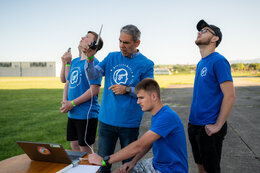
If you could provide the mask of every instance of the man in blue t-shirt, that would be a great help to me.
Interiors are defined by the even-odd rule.
[[[96,154],[91,154],[88,158],[88,162],[106,167],[113,163],[132,157],[134,157],[133,160],[122,165],[120,169],[119,169],[114,172],[130,172],[141,173],[145,172],[162,173],[187,173],[188,171],[187,152],[186,139],[183,125],[181,120],[177,114],[168,106],[163,106],[160,96],[160,89],[158,83],[152,79],[144,79],[136,86],[135,91],[137,93],[138,103],[143,111],[149,111],[152,115],[151,124],[151,128],[139,139],[116,153],[104,158]],[[152,146],[153,158],[143,160],[139,161],[150,149]]]
[[[143,55],[140,52],[137,48],[140,43],[140,35],[141,33],[137,27],[133,25],[126,25],[121,29],[119,38],[120,52],[112,52],[107,55],[102,62],[95,66],[90,59],[86,65],[86,70],[90,79],[95,79],[98,77],[105,76],[105,82],[100,112],[98,116],[99,122],[98,145],[98,153],[103,157],[113,154],[114,152],[117,140],[119,137],[121,148],[123,148],[138,138],[139,132],[139,127],[142,119],[143,113],[140,107],[137,103],[137,99],[135,93],[134,94],[135,87],[142,79],[154,77],[153,70],[154,63]],[[110,172],[110,167],[104,167],[100,172]]]
[[[95,80],[89,80],[87,77],[84,66],[87,57],[82,54],[83,56],[74,59],[70,62],[71,58],[71,54],[69,50],[63,56],[64,60],[68,60],[66,63],[66,69],[62,70],[60,78],[63,79],[67,76],[66,84],[65,84],[64,88],[62,106],[60,109],[63,114],[68,112],[67,135],[67,140],[71,142],[71,146],[73,150],[77,150],[84,151],[91,153],[93,145],[95,141],[97,125],[98,122],[97,117],[99,112],[100,106],[98,102],[98,96],[99,90],[101,83],[102,77]],[[98,39],[98,35],[94,31],[89,31],[86,36],[82,37],[82,38],[79,44],[79,48],[80,50],[83,43],[90,43]],[[93,56],[96,52],[102,48],[103,44],[103,40],[101,38],[96,50],[88,49],[88,53],[87,56]],[[97,59],[93,57],[95,65],[99,63]]]
[[[194,159],[198,167],[198,173],[220,173],[220,165],[222,146],[223,141],[227,131],[227,124],[226,122],[231,111],[235,100],[235,95],[230,66],[226,58],[215,51],[215,49],[220,43],[222,38],[222,34],[219,28],[214,25],[209,25],[203,19],[197,23],[198,36],[195,42],[199,48],[202,58],[197,65],[194,87],[192,104],[190,112],[188,130],[190,143],[191,143]]]

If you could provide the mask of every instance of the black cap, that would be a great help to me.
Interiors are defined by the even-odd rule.
[[[222,39],[222,34],[220,30],[220,28],[218,28],[218,27],[214,25],[210,25],[203,20],[200,20],[197,25],[197,30],[200,31],[205,27],[208,27],[212,29],[216,35],[217,37],[218,35],[219,39],[216,43],[216,47],[219,45]]]

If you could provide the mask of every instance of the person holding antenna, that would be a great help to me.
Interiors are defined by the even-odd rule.
[[[64,88],[63,95],[62,105],[60,109],[61,113],[68,113],[67,134],[67,140],[71,142],[71,146],[72,150],[76,150],[84,152],[92,153],[92,147],[95,141],[97,125],[98,121],[97,116],[99,112],[100,106],[98,102],[98,95],[101,84],[102,78],[98,78],[94,80],[89,80],[86,75],[84,67],[86,60],[90,53],[93,58],[94,64],[98,64],[99,62],[94,56],[103,46],[103,40],[100,38],[97,45],[95,49],[90,49],[88,46],[88,53],[81,56],[72,60],[71,63],[66,63],[69,69],[68,74]],[[89,31],[86,36],[82,37],[82,38],[79,44],[79,49],[81,53],[82,50],[82,43],[90,45],[93,41],[97,41],[99,37],[95,32]],[[64,59],[71,60],[71,52],[64,53]],[[64,69],[64,77],[66,76],[66,72]]]
[[[97,66],[90,57],[86,62],[86,69],[88,76],[91,80],[100,77],[105,76],[105,82],[100,112],[98,116],[99,121],[98,140],[98,154],[105,158],[114,153],[117,140],[120,139],[121,148],[125,147],[133,141],[137,140],[139,133],[139,128],[142,119],[143,113],[140,106],[137,103],[137,98],[135,92],[135,86],[142,80],[146,78],[154,78],[154,69],[153,71],[154,63],[146,57],[137,49],[140,44],[140,40],[141,32],[136,26],[132,25],[126,25],[120,29],[119,43],[120,51],[109,53]],[[111,164],[109,166],[101,168],[100,172],[110,172],[111,168]],[[87,43],[83,45],[83,53],[87,53],[89,47]],[[123,163],[130,161],[131,159],[123,160]]]

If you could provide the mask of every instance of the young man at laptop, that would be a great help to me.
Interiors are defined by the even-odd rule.
[[[91,154],[87,157],[90,163],[105,166],[109,166],[111,164],[134,156],[133,160],[122,165],[120,169],[119,169],[114,172],[130,172],[141,173],[145,172],[164,173],[188,173],[187,151],[185,134],[182,122],[178,115],[167,105],[163,106],[160,96],[160,89],[158,83],[152,79],[144,79],[136,86],[135,90],[138,99],[137,102],[143,111],[149,111],[152,115],[151,128],[139,139],[116,153],[109,156],[102,157],[96,154]],[[154,158],[139,160],[149,151],[152,146]]]

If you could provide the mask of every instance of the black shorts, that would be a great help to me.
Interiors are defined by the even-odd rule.
[[[211,173],[216,173],[220,172],[220,162],[221,158],[222,144],[225,136],[227,132],[227,123],[225,123],[219,132],[210,136],[207,135],[205,131],[205,126],[199,126],[193,125],[189,123],[188,126],[188,130],[189,140],[191,144],[194,159],[197,164],[202,164],[206,172]]]
[[[96,132],[97,128],[98,121],[97,118],[90,119],[86,120],[81,120],[68,118],[67,127],[67,141],[78,141],[79,145],[82,146],[91,145],[95,143]],[[88,122],[87,133],[86,130],[87,120]],[[86,143],[87,141],[87,145]]]

